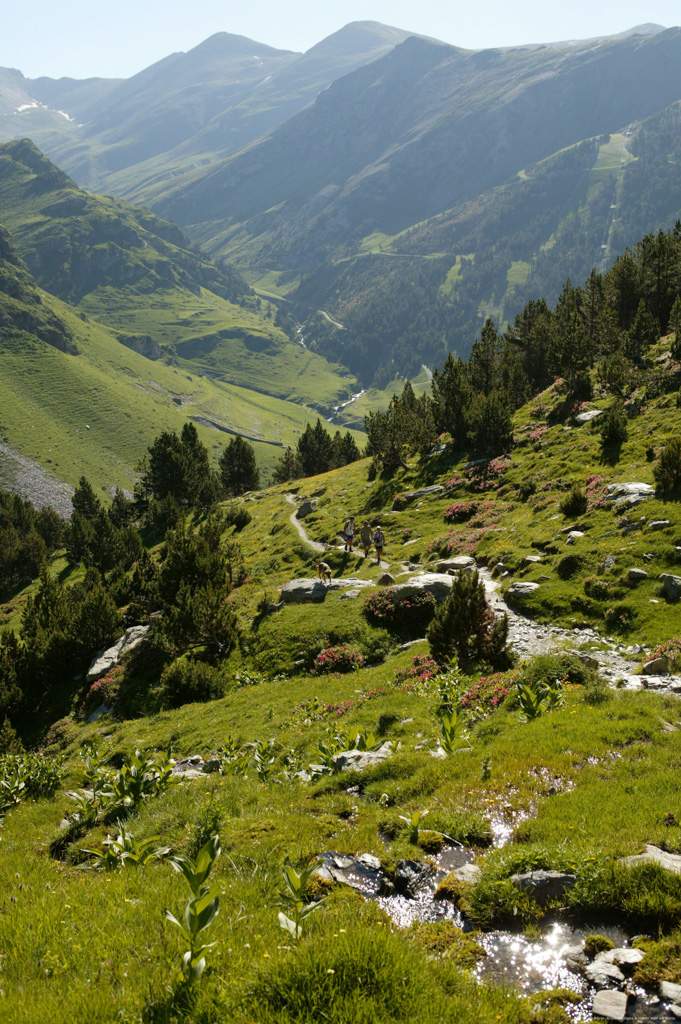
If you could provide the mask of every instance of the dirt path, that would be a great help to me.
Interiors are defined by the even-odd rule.
[[[316,553],[323,553],[326,549],[325,545],[310,539],[297,517],[297,510],[294,506],[294,510],[290,517],[290,521],[297,531],[303,542],[310,546]],[[290,493],[286,495],[286,500],[291,504],[295,506],[295,496]]]
[[[644,676],[637,674],[641,664],[629,656],[638,653],[651,654],[648,648],[631,644],[629,650],[622,644],[608,640],[589,627],[569,630],[554,626],[542,625],[529,618],[517,613],[508,606],[500,592],[500,584],[492,578],[486,567],[478,567],[478,571],[485,585],[489,602],[498,615],[507,614],[509,619],[509,641],[518,655],[523,658],[569,649],[575,650],[585,644],[606,645],[605,649],[588,650],[584,653],[598,662],[600,674],[613,683],[621,679],[625,681],[626,687],[632,689],[650,689],[681,694],[681,676]]]

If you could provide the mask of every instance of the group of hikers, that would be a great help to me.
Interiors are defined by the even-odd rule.
[[[372,530],[369,520],[365,520],[360,530],[360,540],[364,553],[364,557],[369,557],[371,546],[375,546],[376,556],[376,564],[380,566],[385,539],[384,533],[378,523]],[[341,533],[344,543],[344,549],[346,553],[353,553],[356,529],[355,524],[355,517],[351,516],[346,522]],[[326,581],[331,579],[332,573],[330,566],[325,562],[321,561],[316,564],[320,580]]]
[[[365,520],[360,531],[360,538],[365,557],[368,557],[372,544],[376,548],[377,564],[380,564],[385,537],[381,527],[377,524],[373,531],[368,520]],[[342,533],[345,545],[345,552],[352,552],[355,539],[355,519],[352,515],[345,523]]]

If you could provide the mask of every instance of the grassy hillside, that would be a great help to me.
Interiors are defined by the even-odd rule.
[[[310,1023],[323,1014],[335,1024],[353,1021],[568,1024],[566,989],[573,989],[583,1019],[591,1019],[591,995],[578,970],[567,971],[556,950],[594,933],[611,934],[619,946],[636,934],[644,956],[635,969],[637,1009],[646,1013],[661,980],[681,982],[679,951],[681,892],[677,876],[654,865],[617,863],[652,843],[674,853],[681,850],[678,773],[670,770],[681,754],[678,697],[610,688],[574,656],[548,656],[491,676],[485,665],[434,677],[417,662],[429,654],[422,627],[412,615],[398,627],[372,624],[363,609],[369,588],[353,599],[330,592],[322,604],[287,605],[267,615],[263,607],[291,577],[313,576],[316,555],[292,525],[288,488],[278,487],[242,499],[251,521],[228,529],[244,553],[246,580],[229,598],[240,623],[241,641],[218,668],[225,694],[220,700],[165,706],[153,649],[143,647],[102,683],[116,711],[88,724],[78,678],[61,692],[64,716],[45,737],[48,759],[64,757],[54,797],[26,800],[8,812],[3,830],[0,876],[7,901],[0,923],[4,1015],[9,1024],[48,1018],[56,1023],[123,1021]],[[677,606],[662,597],[658,573],[673,571],[681,530],[679,500],[648,499],[631,510],[614,510],[604,502],[604,487],[615,481],[653,482],[651,459],[681,427],[676,392],[648,393],[621,449],[603,452],[590,426],[577,426],[558,383],[517,413],[511,457],[471,467],[468,453],[445,450],[389,477],[368,480],[368,460],[302,482],[296,496],[315,496],[318,506],[303,521],[310,539],[326,544],[333,575],[375,581],[384,567],[337,549],[335,535],[349,513],[381,522],[386,534],[385,561],[398,582],[452,554],[472,554],[499,578],[503,590],[517,580],[540,582],[525,608],[537,621],[567,628],[558,644],[587,651],[612,643],[651,647],[680,634]],[[163,912],[182,913],[188,893],[166,860],[97,872],[93,858],[122,813],[131,834],[193,857],[207,837],[219,833],[222,851],[212,871],[221,913],[207,931],[206,974],[193,987],[181,982],[179,966],[185,946]],[[79,823],[65,791],[84,786],[86,744],[93,742],[113,774],[136,750],[212,757],[218,770]],[[328,898],[304,923],[300,940],[278,927],[285,856],[297,869],[330,852],[351,857],[367,853],[377,857],[387,881],[383,898],[367,900],[346,886],[313,880],[305,899]],[[430,862],[446,874],[452,839],[462,842],[481,873],[475,885],[448,877],[439,890],[444,904],[423,896],[422,906],[447,908],[448,920],[418,922],[417,901],[391,894],[400,860]],[[374,766],[302,780],[294,775],[347,744],[355,727],[371,742],[392,742],[392,755]],[[541,868],[569,872],[575,885],[545,907],[511,883],[511,875]],[[517,683],[557,679],[564,703],[530,720],[521,714]],[[465,751],[433,759],[446,699],[455,699],[466,724]],[[318,652],[341,643],[354,649],[366,664],[350,674],[311,675]],[[588,486],[589,509],[575,519],[559,508],[572,482]],[[447,523],[449,506],[476,502],[466,524]],[[409,502],[404,492],[437,482],[446,491]],[[664,339],[651,354],[674,379]],[[645,566],[649,578],[633,585],[627,576],[631,566]],[[589,623],[601,639],[582,641],[578,630]],[[606,616],[612,606],[630,608],[629,618]],[[498,951],[515,942],[515,966]],[[607,409],[610,399],[596,391],[592,405]],[[500,957],[506,968],[503,987],[495,985]],[[569,544],[567,530],[582,533]]]

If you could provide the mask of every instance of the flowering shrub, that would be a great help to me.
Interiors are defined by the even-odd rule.
[[[464,472],[466,486],[468,490],[478,493],[489,490],[497,490],[503,485],[503,477],[511,462],[510,456],[501,456],[487,462],[469,466]]]
[[[116,703],[125,674],[125,667],[120,663],[91,685],[86,694],[83,690],[84,697],[81,704],[81,709],[86,717],[102,705],[112,708]]]
[[[454,476],[447,481],[445,486],[447,490],[451,490],[458,486],[463,482],[462,478],[458,472],[453,475]]]
[[[405,543],[410,539],[411,535],[411,529],[406,528],[400,531],[400,535],[403,543]]]
[[[611,589],[607,582],[597,577],[591,576],[584,579],[584,591],[587,596],[597,600],[605,600],[609,598]]]
[[[476,718],[480,718],[492,712],[505,698],[518,679],[518,672],[496,673],[482,678],[459,697],[459,707]]]
[[[629,631],[633,625],[636,614],[633,608],[625,605],[616,605],[607,609],[604,616],[606,626],[611,630],[615,632],[625,633]]]
[[[444,511],[444,520],[449,523],[459,523],[468,521],[477,513],[479,506],[478,502],[472,501],[460,501],[451,505]]]
[[[440,669],[436,662],[428,655],[417,655],[412,658],[412,664],[408,667],[397,672],[395,679],[395,684],[398,685],[415,683],[420,684],[426,683],[439,674]],[[407,684],[404,689],[411,689]]]
[[[335,673],[344,673],[355,671],[364,666],[364,659],[358,651],[346,645],[341,645],[334,647],[330,647],[323,650],[316,657],[311,671],[311,675],[323,675]]]
[[[677,671],[681,666],[681,638],[677,637],[663,642],[656,647],[653,651],[651,657],[653,659],[664,657],[668,660],[671,670]]]
[[[432,594],[425,592],[418,592],[410,597],[400,600],[395,597],[395,589],[391,587],[372,593],[364,602],[364,613],[372,623],[399,628],[409,625],[414,630],[424,627],[430,622],[436,606],[436,600]]]
[[[404,493],[399,493],[394,496],[393,500],[392,509],[394,511],[402,511],[406,508],[408,503],[405,497]]]
[[[606,486],[603,479],[600,475],[591,474],[587,479],[585,488],[587,499],[587,506],[588,510],[607,507],[606,494]]]
[[[529,437],[532,442],[540,444],[543,436],[549,428],[545,425],[539,425],[530,432]]]

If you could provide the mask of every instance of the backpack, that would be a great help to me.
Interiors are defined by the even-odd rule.
[[[373,535],[373,541],[376,547],[384,547],[384,535],[383,531],[379,528],[377,528]]]

